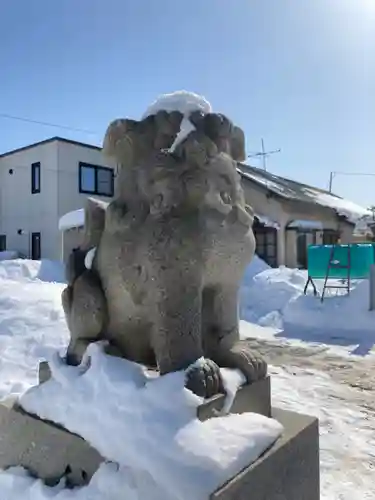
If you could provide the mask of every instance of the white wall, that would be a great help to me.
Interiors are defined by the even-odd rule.
[[[41,232],[41,248],[42,256],[46,258],[53,258],[57,255],[59,242],[50,235],[54,234],[57,218],[57,149],[56,142],[51,142],[10,154],[0,158],[0,233],[7,236],[7,249],[20,251],[28,257],[31,251],[30,238],[32,232]],[[41,166],[41,193],[31,194],[31,163],[40,162]],[[26,234],[20,235],[16,232],[21,228]],[[10,169],[14,170],[13,174],[9,173]]]

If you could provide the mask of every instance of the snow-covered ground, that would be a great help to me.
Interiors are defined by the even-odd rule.
[[[307,279],[307,272],[283,267],[273,269],[256,257],[246,272],[241,293],[241,317],[245,321],[267,327],[260,335],[268,338],[273,337],[288,341],[294,340],[295,346],[300,341],[311,346],[315,344],[323,345],[334,354],[375,355],[375,312],[369,312],[369,285],[367,280],[352,282],[350,296],[346,293],[345,289],[327,289],[323,303],[313,295],[311,286],[306,297],[303,292]],[[323,285],[322,281],[316,281],[317,289],[321,290]],[[335,283],[330,280],[330,285]]]
[[[322,500],[369,500],[375,498],[375,377],[372,373],[375,336],[372,332],[375,314],[367,311],[367,283],[354,283],[351,297],[329,295],[322,305],[311,293],[305,298],[302,293],[306,277],[304,272],[285,269],[272,269],[256,258],[246,273],[241,296],[242,325],[242,335],[253,338],[254,346],[265,352],[271,363],[273,405],[315,415],[320,417]],[[36,383],[38,360],[52,357],[56,350],[62,351],[67,343],[68,335],[60,302],[60,295],[63,288],[63,273],[61,267],[53,263],[17,260],[0,262],[0,396],[20,395]],[[131,500],[143,497],[152,483],[152,477],[130,475],[129,468],[105,464],[96,474],[88,487],[72,491],[45,488],[41,483],[30,478],[18,469],[0,474],[0,499],[5,500],[44,500],[52,498],[59,500]],[[98,354],[96,369],[102,368],[107,359]],[[74,370],[67,375],[57,369],[62,381],[74,376]],[[119,372],[113,369],[114,384],[120,387]],[[140,485],[139,496],[130,486],[132,480],[132,485]],[[154,489],[154,499],[160,500]]]

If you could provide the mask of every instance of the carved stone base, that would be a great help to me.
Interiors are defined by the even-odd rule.
[[[0,469],[16,466],[21,466],[28,470],[34,476],[42,479],[49,485],[55,485],[66,472],[71,486],[87,484],[98,468],[103,459],[96,450],[89,445],[85,440],[52,423],[47,422],[28,414],[9,401],[0,403]]]

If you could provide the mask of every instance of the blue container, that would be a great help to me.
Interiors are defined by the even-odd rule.
[[[373,244],[352,244],[348,245],[338,244],[335,247],[332,262],[338,266],[348,266],[348,258],[349,256],[348,247],[350,252],[350,279],[363,279],[368,278],[371,265],[375,262]],[[308,247],[308,273],[311,278],[320,279],[324,279],[327,274],[329,260],[331,256],[332,245],[312,245]],[[348,269],[334,266],[329,269],[329,278],[344,279],[348,278]]]

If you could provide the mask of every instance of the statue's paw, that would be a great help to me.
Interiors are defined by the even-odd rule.
[[[209,359],[203,359],[198,361],[186,370],[186,377],[185,386],[195,394],[206,399],[211,397],[221,392],[224,392],[219,366],[213,361]]]
[[[244,375],[249,384],[265,378],[267,374],[267,363],[261,355],[253,350],[248,340],[244,339],[239,341],[229,350],[227,354],[221,355],[225,366],[232,368],[239,369]]]

